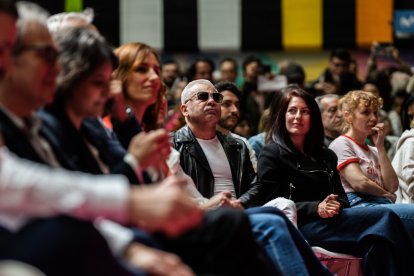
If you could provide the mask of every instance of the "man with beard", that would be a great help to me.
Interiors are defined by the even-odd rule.
[[[333,94],[329,94],[327,95],[319,96],[315,98],[316,102],[317,102],[320,109],[323,123],[325,136],[324,140],[324,144],[328,147],[331,142],[341,134],[343,126],[343,117],[341,112],[338,108],[339,95]]]
[[[221,116],[217,126],[217,130],[221,132],[226,136],[230,135],[243,141],[248,149],[251,162],[255,171],[257,167],[257,160],[256,155],[254,151],[248,142],[247,139],[237,134],[232,132],[238,123],[240,118],[240,106],[241,92],[234,83],[230,82],[223,81],[216,84],[215,86],[218,92],[223,95],[223,101],[221,105]]]

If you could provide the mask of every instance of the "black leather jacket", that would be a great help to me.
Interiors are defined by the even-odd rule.
[[[258,181],[264,186],[261,186],[263,193],[268,196],[263,203],[277,197],[284,197],[293,200],[296,204],[298,215],[298,220],[300,224],[319,217],[317,210],[318,204],[326,198],[330,194],[338,194],[337,200],[341,203],[341,208],[349,208],[349,202],[342,186],[338,172],[336,168],[337,161],[337,157],[331,149],[324,148],[319,152],[317,157],[313,158],[303,154],[296,150],[293,150],[282,144],[273,142],[274,143],[266,144],[261,153],[258,164]]]
[[[261,201],[257,198],[259,188],[256,179],[256,174],[251,163],[248,150],[244,142],[236,138],[224,136],[221,132],[217,132],[217,136],[222,145],[229,162],[231,170],[237,198],[239,198],[244,207],[254,206],[256,201]],[[173,145],[180,153],[180,163],[185,173],[189,175],[194,181],[197,188],[204,197],[211,198],[214,194],[214,177],[205,155],[201,147],[188,126],[184,126],[173,134]]]

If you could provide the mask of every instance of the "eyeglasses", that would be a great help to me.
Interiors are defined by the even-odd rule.
[[[53,65],[56,61],[58,57],[59,53],[58,52],[53,46],[49,45],[21,45],[21,46],[14,49],[13,54],[16,56],[20,54],[25,51],[30,51],[28,50],[34,51],[44,60],[50,65]]]
[[[212,93],[201,91],[203,92],[198,92],[185,101],[185,103],[186,103],[196,97],[196,100],[198,100],[202,102],[208,101],[209,100],[211,94],[211,98],[217,103],[222,103],[223,99],[223,95],[217,92]]]

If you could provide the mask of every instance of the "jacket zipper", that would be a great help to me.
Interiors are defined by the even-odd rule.
[[[301,169],[301,167],[299,163],[297,163],[297,167],[299,171],[301,171],[305,173],[314,173],[321,172],[327,174],[328,177],[329,189],[331,193],[335,193],[333,183],[333,171],[327,168],[324,170],[305,170]]]
[[[242,169],[240,162],[241,164],[241,158],[240,149],[237,149],[239,158],[238,159],[238,163],[236,168],[239,168],[238,177],[238,195],[235,196],[240,197],[241,195],[242,176],[243,172],[243,167]]]
[[[289,183],[289,200],[291,200],[293,190],[295,189],[295,186],[291,183]]]

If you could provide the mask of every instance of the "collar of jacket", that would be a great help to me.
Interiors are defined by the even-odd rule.
[[[174,146],[177,150],[181,152],[185,149],[188,153],[198,160],[203,167],[212,174],[211,169],[201,147],[195,137],[190,128],[187,125],[176,131],[174,135],[175,137]],[[240,161],[241,155],[238,151],[243,149],[242,141],[237,140],[237,139],[230,136],[226,136],[220,132],[216,131],[217,136],[221,144],[228,159],[232,173],[234,183],[237,191],[237,185],[240,181],[242,170],[239,166],[245,161],[241,160]]]
[[[175,133],[176,138],[175,139],[177,143],[188,143],[195,142],[196,138],[191,130],[188,126],[189,125],[185,125]],[[240,143],[235,139],[229,135],[230,136],[225,136],[225,135],[218,131],[216,131],[216,134],[222,145],[224,140],[231,146],[240,146]]]

